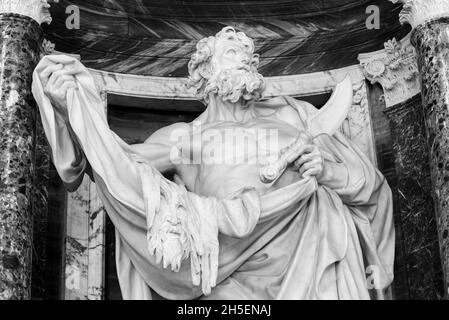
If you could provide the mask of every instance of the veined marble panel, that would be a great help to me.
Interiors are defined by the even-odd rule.
[[[66,263],[65,286],[65,299],[72,300],[102,300],[104,293],[104,261],[105,223],[106,213],[102,204],[97,194],[95,185],[87,175],[76,192],[68,194],[67,209]]]
[[[76,192],[68,194],[67,205],[67,223],[66,246],[65,261],[66,265],[65,276],[65,299],[70,300],[87,300],[88,259],[88,224],[89,206],[89,182],[85,179]]]

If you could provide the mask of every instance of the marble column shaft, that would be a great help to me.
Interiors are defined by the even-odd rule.
[[[30,299],[31,266],[32,254],[33,197],[34,187],[36,120],[37,111],[31,92],[32,73],[40,57],[40,49],[43,38],[43,33],[39,23],[29,17],[17,14],[0,14],[0,188],[0,299]]]
[[[397,179],[396,191],[397,189],[397,229],[402,235],[398,240],[403,252],[402,261],[395,261],[395,265],[404,269],[406,275],[409,299],[441,299],[444,295],[443,280],[436,220],[433,200],[431,196],[432,192],[429,163],[429,151],[425,131],[420,94],[406,101],[387,108],[384,112],[389,119],[390,124]]]
[[[421,76],[422,86],[422,103],[426,128],[426,132],[430,155],[430,164],[434,198],[436,209],[438,231],[445,284],[445,294],[448,295],[449,285],[449,239],[448,235],[449,229],[449,18],[440,18],[418,25],[412,32],[412,42],[416,49],[418,58],[418,64]]]

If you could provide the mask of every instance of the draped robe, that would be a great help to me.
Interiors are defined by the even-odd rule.
[[[328,155],[327,159],[347,166],[349,177],[344,187],[333,189],[318,184],[315,178],[304,179],[272,192],[262,195],[247,190],[229,199],[204,198],[187,192],[193,207],[200,211],[200,216],[216,221],[218,230],[218,271],[216,285],[208,296],[204,295],[200,286],[192,284],[191,265],[185,260],[177,273],[165,268],[149,254],[146,235],[148,210],[145,205],[146,194],[154,183],[152,175],[144,176],[139,169],[139,145],[128,145],[109,129],[103,104],[90,74],[78,61],[66,56],[45,56],[33,74],[33,93],[39,107],[43,125],[51,148],[53,161],[61,178],[69,190],[76,189],[86,172],[90,171],[107,212],[115,226],[117,272],[124,299],[151,299],[157,297],[173,299],[384,299],[393,280],[394,234],[391,191],[385,179],[360,150],[340,132],[330,136],[320,136],[314,140]],[[44,93],[38,74],[53,63],[62,63],[66,67],[76,68],[80,71],[75,75],[79,90],[70,89],[68,93],[68,107],[69,125],[63,121]],[[302,118],[308,114],[295,99],[285,98],[298,112]],[[204,205],[194,205],[205,202],[210,206],[206,211]]]

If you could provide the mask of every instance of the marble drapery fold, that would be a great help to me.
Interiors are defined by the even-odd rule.
[[[128,145],[109,129],[100,98],[89,73],[77,60],[64,56],[46,56],[34,72],[33,93],[39,106],[44,127],[53,152],[53,160],[61,177],[69,188],[75,189],[85,172],[91,171],[108,214],[116,227],[117,243],[117,269],[123,297],[127,299],[150,299],[154,290],[160,296],[170,299],[193,299],[197,298],[226,299],[355,299],[383,298],[393,279],[394,235],[392,216],[391,192],[384,178],[362,153],[340,133],[332,137],[320,136],[315,142],[334,157],[334,161],[346,164],[350,168],[348,182],[344,188],[334,190],[317,184],[315,179],[304,179],[281,189],[259,196],[249,188],[231,198],[224,199],[204,198],[186,191],[173,193],[190,202],[189,206],[200,210],[206,202],[211,210],[202,211],[200,224],[216,222],[219,248],[218,255],[217,285],[208,296],[204,296],[201,288],[193,284],[191,265],[182,262],[179,272],[164,269],[148,251],[146,237],[147,230],[144,187],[155,188],[155,182],[139,174],[139,146]],[[44,94],[38,75],[47,66],[56,62],[77,70],[76,78],[80,90],[69,90],[68,99],[69,126],[59,117]],[[287,99],[295,108],[302,108],[294,99]],[[151,159],[143,159],[140,163],[145,162],[151,170]]]

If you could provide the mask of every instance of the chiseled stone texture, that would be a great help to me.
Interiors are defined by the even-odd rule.
[[[1,90],[0,99],[0,299],[25,299],[30,297],[31,254],[32,234],[32,213],[35,125],[36,109],[31,92],[31,76],[34,68],[38,61],[43,34],[39,24],[31,18],[14,14],[0,14],[0,53],[2,69],[0,75]]]
[[[398,196],[396,207],[398,216],[396,220],[400,225],[396,227],[401,229],[402,236],[399,244],[403,249],[402,266],[405,270],[408,286],[408,299],[441,299],[444,295],[443,276],[442,272],[437,230],[433,200],[432,200],[428,145],[426,141],[420,94],[403,103],[387,108],[385,112],[389,118],[392,137],[397,179],[396,189]]]
[[[449,66],[449,18],[441,18],[418,26],[412,33],[412,43],[416,46],[418,57],[418,63],[422,79],[422,90],[423,106],[430,156],[430,162],[437,216],[437,222],[443,268],[445,279],[445,291],[448,296],[449,284],[449,198]]]
[[[105,245],[105,220],[106,212],[96,191],[95,185],[86,174],[78,190],[72,193],[68,194],[67,209],[67,228],[65,258],[65,291],[64,298],[68,300],[101,300],[104,296],[104,277],[105,267],[104,263]]]

